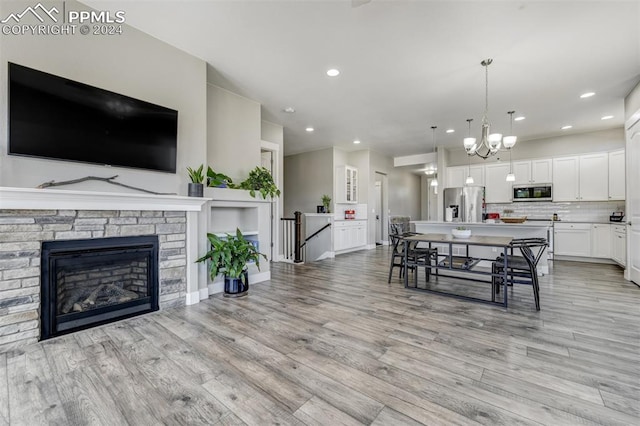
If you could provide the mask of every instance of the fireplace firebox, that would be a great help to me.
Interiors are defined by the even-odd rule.
[[[47,241],[42,243],[41,267],[41,340],[83,329],[158,310],[159,281],[158,276],[158,236],[145,236],[104,238],[81,240]]]

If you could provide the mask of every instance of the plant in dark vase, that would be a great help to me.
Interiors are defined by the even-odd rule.
[[[260,257],[267,259],[265,255],[259,252],[253,242],[245,239],[240,230],[236,229],[236,235],[227,234],[226,237],[221,237],[215,234],[209,233],[207,235],[211,248],[206,254],[197,260],[197,262],[209,261],[209,266],[210,276],[213,281],[218,274],[224,274],[224,295],[227,297],[238,297],[246,295],[249,289],[248,268],[248,263],[254,262],[259,271],[260,268]]]
[[[190,167],[186,167],[191,181],[188,185],[188,196],[193,197],[203,197],[203,183],[204,179],[203,170],[204,165],[202,165],[197,169],[193,169]]]
[[[270,171],[263,167],[257,167],[250,172],[248,178],[235,187],[239,189],[249,190],[250,195],[255,198],[257,190],[262,196],[264,200],[268,197],[273,198],[279,196],[281,192],[280,191],[275,184]]]
[[[330,213],[330,204],[332,199],[331,198],[329,195],[323,194],[325,195],[322,195],[321,199],[324,209],[324,213]]]
[[[231,178],[224,174],[215,172],[211,167],[208,167],[207,174],[207,187],[230,188],[234,188],[233,183]]]

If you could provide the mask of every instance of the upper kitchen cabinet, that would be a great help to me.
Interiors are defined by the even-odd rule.
[[[498,163],[496,164],[487,164],[485,167],[485,199],[486,203],[510,203],[512,200],[512,183],[505,180],[510,171],[510,163]]]
[[[464,186],[464,184],[466,177],[467,170],[467,166],[458,166],[454,167],[447,167],[446,172],[446,177],[445,188],[453,188],[460,187]]]
[[[553,160],[553,201],[601,201],[608,200],[608,169],[608,153],[596,153],[578,156],[555,158]]]
[[[597,153],[595,154],[583,155],[579,157],[580,161],[579,187],[580,201],[599,201],[608,200],[608,153]]]
[[[625,150],[624,150],[613,151],[608,154],[609,174],[609,189],[608,187],[609,194],[609,200],[625,200]]]
[[[345,165],[336,167],[336,203],[346,204],[353,203],[353,204],[357,203],[358,196],[358,170],[354,167]]]
[[[513,163],[513,169],[515,177],[514,184],[530,184],[551,183],[552,179],[553,159],[538,159],[534,160],[518,161]]]
[[[471,166],[462,166],[448,167],[446,170],[446,188],[453,188],[467,186],[485,186],[485,176],[484,165],[473,165]],[[473,178],[474,182],[468,185],[466,184],[466,180],[469,175]]]

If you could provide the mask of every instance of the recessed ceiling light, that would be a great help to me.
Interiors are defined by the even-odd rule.
[[[580,98],[587,98],[591,97],[595,95],[595,92],[588,92],[586,93],[585,93],[581,95],[580,94]]]
[[[613,118],[613,116],[611,115],[607,115],[602,117],[601,116],[601,120],[608,120]]]
[[[446,133],[453,133],[456,131],[453,129],[448,129],[447,128]]]
[[[525,119],[527,117],[521,116],[517,116],[519,117],[514,118],[514,121],[521,121]]]
[[[337,69],[333,68],[328,70],[327,73],[328,76],[333,77],[338,76],[340,73],[341,72]]]
[[[566,125],[562,127],[561,126],[561,130],[567,130],[572,128],[572,125]]]
[[[314,128],[312,127],[308,127],[304,130],[306,130],[306,132],[313,132],[314,130]]]
[[[295,113],[295,109],[292,107],[287,107],[283,109],[283,112],[288,113]]]
[[[362,142],[359,140],[354,140],[353,143],[355,144],[359,144]]]

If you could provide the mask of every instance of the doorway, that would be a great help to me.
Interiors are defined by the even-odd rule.
[[[625,277],[640,286],[640,111],[638,111],[626,122],[626,147],[627,165],[626,169],[627,187],[626,199],[627,223],[627,267],[625,273]]]
[[[375,172],[374,203],[375,237],[375,245],[388,245],[388,233],[387,229],[388,215],[388,207],[387,192],[388,178],[386,174],[378,172]]]
[[[277,180],[277,173],[274,173],[274,151],[268,150],[263,148],[261,151],[261,166],[267,169],[271,174],[274,178],[274,182],[276,182],[276,186],[278,185]],[[269,261],[273,261],[274,257],[274,227],[274,218],[276,214],[275,210],[276,208],[276,203],[272,202],[270,204],[270,216],[269,239]]]

